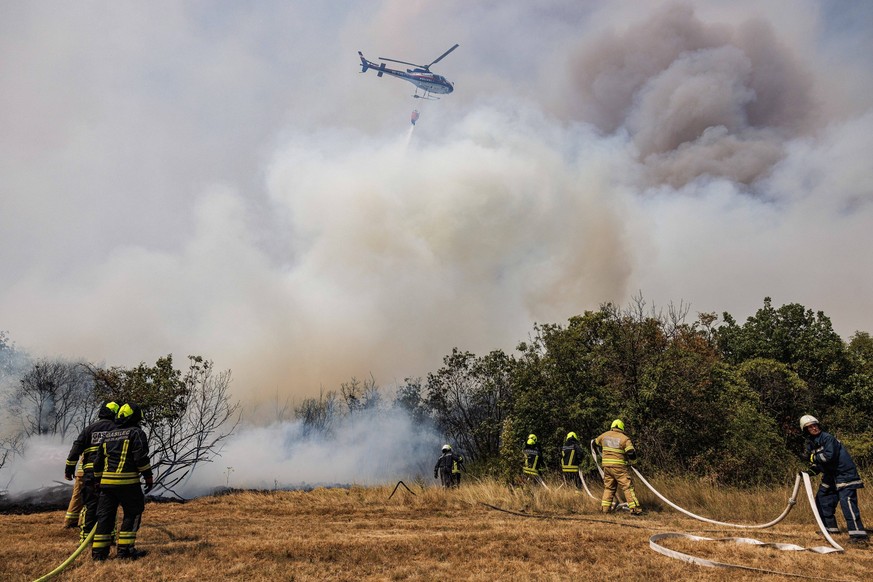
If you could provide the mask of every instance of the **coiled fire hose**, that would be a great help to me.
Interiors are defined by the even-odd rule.
[[[85,539],[75,551],[59,566],[47,574],[34,581],[36,582],[44,582],[54,577],[59,574],[76,559],[91,542],[96,532],[96,524]]]

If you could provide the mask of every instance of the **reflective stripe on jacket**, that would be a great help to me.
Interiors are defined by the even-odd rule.
[[[574,473],[579,471],[579,460],[583,454],[583,450],[577,441],[567,441],[562,448],[561,465],[562,471],[566,473]]]
[[[635,450],[630,438],[621,431],[616,429],[612,429],[602,434],[595,439],[595,444],[601,448],[602,452],[602,463],[604,466],[609,465],[627,465],[627,455]]]
[[[98,454],[94,466],[95,475],[100,477],[101,486],[108,486],[138,484],[140,474],[146,477],[152,476],[147,439],[145,433],[137,426],[133,426],[104,432],[102,445],[98,450]]]
[[[538,476],[541,472],[540,463],[541,449],[536,446],[529,446],[523,450],[525,461],[523,471],[524,473],[530,475]]]
[[[110,419],[99,419],[86,427],[78,436],[75,440],[68,456],[66,463],[67,467],[75,466],[77,461],[81,458],[81,474],[88,474],[93,473],[94,462],[97,456],[97,452],[102,443],[102,436],[106,431],[114,429],[116,426],[114,421]]]
[[[834,480],[837,489],[854,489],[863,487],[863,483],[854,462],[848,452],[837,438],[829,433],[823,431],[814,438],[806,438],[806,453],[809,457],[812,465],[815,469],[823,474],[823,486],[826,480]]]

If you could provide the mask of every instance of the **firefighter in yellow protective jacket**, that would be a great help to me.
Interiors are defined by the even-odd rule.
[[[625,495],[631,515],[638,515],[643,512],[634,491],[633,481],[628,468],[629,461],[635,461],[636,453],[630,438],[624,432],[624,424],[622,420],[617,419],[612,422],[610,430],[602,434],[595,439],[596,446],[600,449],[604,474],[604,491],[601,503],[601,512],[610,512],[617,488],[620,484]]]

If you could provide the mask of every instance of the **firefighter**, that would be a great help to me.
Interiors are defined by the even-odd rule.
[[[466,473],[466,469],[464,463],[464,459],[462,455],[455,455],[456,459],[453,459],[452,468],[452,483],[453,487],[459,487],[461,480],[461,474],[462,470]]]
[[[119,408],[116,424],[117,428],[104,433],[102,446],[98,449],[93,471],[100,481],[100,495],[97,510],[97,528],[92,547],[92,560],[104,560],[108,557],[118,506],[123,508],[123,516],[117,539],[117,558],[136,560],[147,553],[134,547],[144,508],[144,494],[140,484],[140,474],[145,480],[145,493],[153,488],[153,476],[150,463],[147,438],[140,426],[141,412],[139,405],[127,403]]]
[[[453,453],[452,448],[448,443],[442,446],[441,454],[434,468],[434,478],[440,478],[443,487],[448,488],[455,486],[460,483],[460,469],[458,465],[463,463],[463,458],[459,455]],[[454,479],[455,471],[457,471],[457,481]]]
[[[835,514],[837,503],[841,506],[850,538],[850,542],[865,546],[868,541],[868,535],[862,523],[857,501],[857,490],[864,487],[856,466],[849,453],[838,439],[829,433],[822,431],[818,420],[810,415],[803,415],[800,420],[800,426],[806,439],[805,453],[809,456],[810,466],[805,472],[810,475],[822,474],[822,478],[816,497],[816,506],[828,533],[839,533]]]
[[[617,488],[620,484],[625,495],[629,509],[632,515],[639,515],[643,512],[634,491],[633,481],[628,469],[628,464],[636,459],[636,452],[630,439],[624,432],[624,424],[622,420],[616,419],[611,424],[610,430],[602,434],[595,439],[595,445],[600,449],[604,474],[604,491],[601,503],[601,512],[610,512]]]
[[[72,528],[79,527],[81,523],[81,515],[83,507],[83,479],[84,473],[82,467],[85,459],[79,458],[79,467],[76,471],[77,459],[73,459],[72,462],[68,459],[65,469],[65,480],[73,480],[73,488],[71,498],[65,516],[65,528]]]
[[[76,477],[77,484],[81,481],[81,505],[83,505],[80,534],[80,540],[84,541],[97,522],[96,513],[99,495],[99,487],[94,475],[94,462],[104,433],[115,428],[115,418],[120,406],[114,402],[106,402],[98,412],[98,419],[86,427],[78,436],[74,442],[67,459],[65,473],[65,478],[71,481],[77,458],[81,458],[81,477]],[[74,498],[76,493],[76,489],[74,485]],[[67,518],[69,523],[69,508]]]
[[[529,434],[523,451],[524,461],[523,473],[527,478],[535,481],[540,484],[543,484],[542,474],[545,469],[542,458],[542,449],[535,434]]]
[[[579,441],[577,434],[574,432],[569,432],[566,437],[561,452],[561,466],[564,483],[568,485],[572,484],[578,489],[582,489],[582,484],[581,477],[579,473],[579,461],[584,453]]]

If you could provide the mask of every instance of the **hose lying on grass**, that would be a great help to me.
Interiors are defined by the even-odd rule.
[[[714,520],[697,515],[682,508],[669,500],[651,485],[636,468],[630,467],[633,472],[646,487],[661,500],[671,507],[692,518],[719,526],[750,529],[762,529],[771,527],[782,521],[795,505],[801,481],[803,481],[808,500],[817,524],[821,532],[831,547],[823,546],[808,548],[791,544],[769,543],[747,538],[720,538],[716,540],[679,532],[656,534],[650,538],[650,548],[666,556],[706,567],[735,568],[796,577],[809,577],[802,575],[780,572],[712,561],[665,548],[658,543],[661,539],[682,538],[704,541],[723,541],[769,547],[784,551],[810,551],[822,554],[846,551],[830,535],[824,525],[818,512],[809,476],[805,473],[799,473],[796,477],[792,493],[785,508],[779,516],[767,523],[750,525],[746,524],[736,524]],[[591,441],[591,453],[599,472],[603,477],[603,471],[598,461],[593,441]]]
[[[96,524],[85,539],[75,551],[59,566],[47,574],[37,579],[35,582],[44,582],[54,577],[59,574],[76,559],[91,542],[96,532]]]

